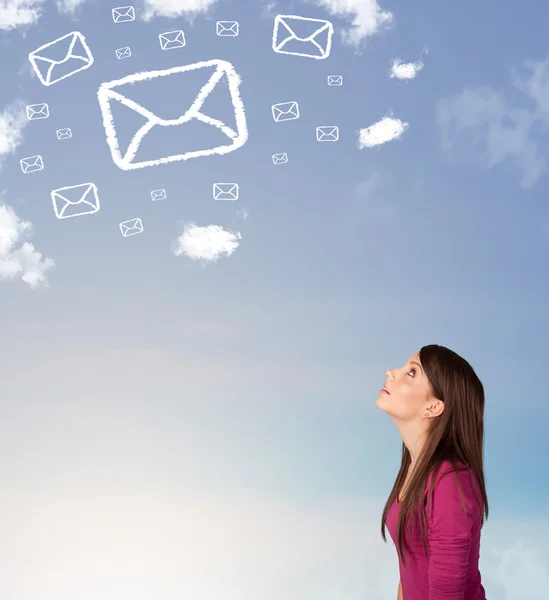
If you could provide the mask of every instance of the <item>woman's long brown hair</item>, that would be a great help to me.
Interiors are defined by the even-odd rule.
[[[485,399],[483,385],[470,364],[460,356],[447,348],[437,345],[428,345],[420,349],[419,356],[421,365],[430,383],[433,395],[444,402],[444,412],[438,417],[433,419],[402,503],[397,525],[397,550],[405,565],[403,548],[407,546],[404,522],[408,523],[408,532],[412,531],[414,521],[417,515],[426,555],[428,548],[424,509],[424,493],[429,476],[433,474],[428,494],[427,508],[430,506],[435,481],[442,462],[446,460],[451,462],[454,470],[461,470],[456,463],[463,463],[471,476],[471,472],[475,475],[481,497],[477,499],[483,507],[482,526],[488,517],[488,501],[486,492],[483,459],[484,431],[484,409]],[[411,459],[409,451],[403,443],[400,469],[382,514],[381,525],[382,538],[386,541],[385,531],[387,514],[391,506],[401,491]],[[458,481],[459,494],[463,494]]]

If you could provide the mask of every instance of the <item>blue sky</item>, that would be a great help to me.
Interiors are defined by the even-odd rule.
[[[400,439],[391,421],[374,406],[386,369],[400,365],[424,344],[441,343],[463,355],[477,370],[486,390],[486,473],[491,514],[482,534],[481,571],[489,599],[538,600],[549,595],[548,434],[549,410],[545,393],[548,288],[545,275],[549,238],[549,210],[546,205],[549,56],[545,33],[549,7],[537,0],[518,10],[515,2],[468,8],[459,3],[318,0],[282,2],[218,0],[135,0],[136,21],[114,24],[110,10],[124,2],[0,0],[0,337],[2,513],[0,551],[8,576],[0,580],[0,596],[13,600],[163,598],[190,592],[198,599],[268,597],[360,600],[394,598],[398,584],[396,552],[379,537],[379,518],[399,465]],[[112,161],[97,95],[100,84],[141,72],[166,69],[216,59],[230,62],[238,73],[249,138],[235,152],[126,171]],[[270,43],[276,14],[328,19],[335,29],[330,57],[320,60],[274,53]],[[72,31],[82,32],[94,58],[91,67],[48,87],[39,82],[28,59],[28,53]],[[101,209],[93,214],[58,220],[51,205],[50,190],[86,182],[97,185]],[[197,259],[190,250],[174,255],[184,232],[218,225],[218,260]],[[191,101],[198,81],[179,87],[144,87],[139,98],[168,113]],[[378,146],[359,148],[360,132],[386,117],[408,124],[401,136]],[[289,101],[299,102],[300,119],[275,124],[270,106]],[[425,65],[410,81],[388,76],[395,59]],[[213,200],[214,182],[238,182],[240,195],[234,203]],[[187,46],[162,52],[158,34],[183,29]],[[339,126],[338,143],[317,143],[314,130],[321,125]],[[168,128],[147,150],[157,155],[179,143]],[[238,20],[239,37],[216,37],[217,20]],[[48,103],[50,118],[28,122],[25,105]],[[118,223],[141,217],[144,233],[123,238]],[[23,175],[19,159],[41,154],[44,170]],[[219,118],[230,116],[222,93],[209,105]],[[123,109],[119,115],[124,138],[137,122]],[[150,190],[166,188],[167,200],[151,202]],[[271,154],[287,152],[288,164],[273,165]],[[130,46],[132,57],[117,61],[115,49]],[[71,127],[72,139],[56,140],[56,129]],[[342,87],[328,87],[326,78],[342,74]]]

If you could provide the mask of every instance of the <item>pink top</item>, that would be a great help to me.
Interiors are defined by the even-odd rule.
[[[406,537],[408,545],[402,549],[405,554],[406,568],[399,557],[399,566],[403,600],[486,600],[485,591],[481,583],[481,576],[478,568],[482,511],[478,503],[467,471],[458,471],[458,475],[463,495],[464,511],[455,475],[449,471],[452,467],[450,461],[444,461],[439,470],[433,492],[431,510],[425,521],[429,554],[429,560],[425,554],[418,519],[415,519],[413,534]],[[388,511],[386,525],[395,544],[397,521],[401,503],[396,499]],[[428,479],[424,496],[426,510],[427,494],[432,476]],[[480,491],[473,472],[471,476],[476,485],[477,495],[481,499]]]

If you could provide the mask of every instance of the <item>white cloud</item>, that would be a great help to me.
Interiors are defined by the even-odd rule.
[[[393,61],[392,67],[390,73],[390,78],[396,78],[404,80],[410,80],[416,77],[417,73],[422,70],[424,66],[423,62],[419,61],[414,62],[410,63],[402,63],[398,58]]]
[[[57,0],[57,6],[59,11],[63,13],[70,14],[74,14],[78,8],[86,2],[86,0]]]
[[[352,27],[347,30],[343,30],[342,35],[344,42],[358,46],[362,40],[377,33],[381,28],[391,26],[394,21],[394,17],[392,13],[381,9],[377,0],[315,0],[318,5],[326,10],[333,15],[352,19]]]
[[[367,128],[359,130],[359,149],[374,147],[398,138],[409,128],[409,124],[390,117],[386,117]]]
[[[3,157],[14,152],[22,141],[22,132],[28,121],[24,108],[24,104],[21,100],[16,100],[6,107],[0,114],[0,166]]]
[[[0,30],[9,30],[24,26],[32,25],[37,22],[41,15],[41,8],[46,0],[0,0]]]
[[[46,284],[45,272],[56,264],[50,258],[43,258],[41,253],[37,252],[32,244],[22,240],[32,233],[32,223],[20,220],[10,206],[0,204],[0,280],[10,280],[19,278],[34,288]]]
[[[183,232],[172,246],[173,253],[177,256],[184,255],[195,260],[215,261],[224,255],[229,256],[238,248],[241,237],[240,233],[233,234],[216,225],[211,225],[204,227],[200,227],[192,224],[185,225]]]
[[[217,0],[144,0],[145,13],[143,15],[143,19],[146,21],[158,16],[172,18],[179,17],[185,15],[191,17],[199,13],[208,11],[215,4]]]
[[[522,107],[507,99],[504,93],[486,85],[473,88],[466,87],[458,94],[450,98],[442,99],[437,104],[437,119],[441,129],[443,145],[448,152],[458,150],[458,142],[463,139],[473,143],[473,147],[467,146],[468,157],[479,161],[487,167],[491,168],[507,160],[514,161],[522,175],[520,184],[524,188],[530,188],[547,170],[548,155],[546,149],[548,144],[536,138],[545,134],[549,125],[549,57],[542,61],[525,61],[524,66],[527,72],[522,78],[516,71],[512,73],[511,83],[513,87],[524,95],[526,101]]]

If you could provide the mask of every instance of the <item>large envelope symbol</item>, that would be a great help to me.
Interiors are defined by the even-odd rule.
[[[239,188],[238,184],[234,183],[214,183],[213,188],[213,196],[215,200],[227,200],[234,201],[238,199],[239,195]]]
[[[43,85],[49,86],[90,67],[95,62],[82,34],[76,31],[43,45],[29,54],[29,59],[36,74]]]
[[[216,26],[216,32],[217,36],[221,36],[234,37],[238,36],[239,32],[239,23],[236,21],[217,21]]]
[[[274,165],[275,164],[283,164],[288,162],[288,158],[287,153],[280,153],[278,154],[274,154],[272,157]]]
[[[135,20],[135,11],[133,6],[125,6],[123,7],[117,7],[112,9],[112,15],[114,23],[130,22]]]
[[[34,155],[36,156],[27,157],[20,160],[21,168],[24,174],[42,170],[44,169],[44,166],[42,156],[38,155]]]
[[[56,189],[51,192],[52,201],[55,214],[58,219],[70,218],[83,215],[96,213],[100,210],[100,206],[97,187],[92,183],[84,183],[80,184]]]
[[[138,234],[143,232],[144,228],[142,222],[140,218],[134,218],[123,222],[119,224],[120,229],[124,238],[129,236]]]
[[[218,154],[223,155],[242,147],[248,139],[248,133],[244,107],[239,94],[240,78],[230,63],[222,60],[211,60],[173,68],[167,70],[138,73],[116,80],[101,84],[98,91],[98,98],[109,145],[114,163],[123,170],[130,170],[198,157]],[[207,83],[199,91],[191,106],[182,105],[181,116],[175,119],[163,119],[131,99],[131,84],[141,81],[154,80],[159,77],[174,77],[173,85],[185,85],[185,75],[192,70],[215,67],[214,72]],[[142,141],[148,133],[156,127],[173,127],[176,141],[186,134],[185,123],[198,121],[217,128],[230,139],[230,144],[212,148],[193,150],[152,160],[134,161]],[[111,107],[112,101],[117,101],[144,117],[148,121],[135,134],[124,153],[121,151]],[[201,111],[202,106],[208,96],[223,79],[227,83],[236,122],[236,131],[218,119],[210,117]]]
[[[290,15],[276,15],[274,23],[272,46],[273,50],[278,53],[320,59],[326,59],[330,53],[334,29],[332,23],[325,20],[308,18]],[[294,31],[298,28],[307,30],[305,36],[299,35]],[[292,50],[284,49],[286,47],[292,48]]]
[[[273,116],[275,122],[281,122],[289,120],[293,120],[298,119],[300,115],[299,110],[299,106],[297,102],[293,101],[292,102],[288,102],[276,104],[271,107]]]
[[[184,32],[181,30],[175,30],[177,31],[166,32],[159,34],[160,45],[162,50],[166,50],[184,47],[186,43]]]
[[[42,103],[41,104],[27,105],[26,108],[27,116],[29,120],[36,120],[49,118],[49,108],[48,104]]]
[[[322,126],[316,128],[316,135],[318,141],[339,141],[339,128],[336,126]]]

